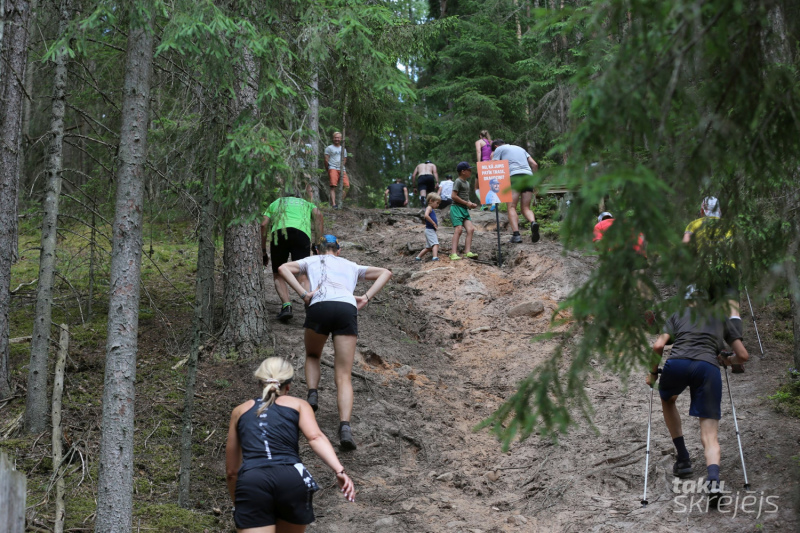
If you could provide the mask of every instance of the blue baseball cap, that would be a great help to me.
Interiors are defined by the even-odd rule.
[[[499,181],[496,179],[492,179],[489,181],[490,185],[499,185]]]
[[[461,161],[457,166],[457,172],[461,172],[465,170],[471,170],[471,167],[469,163],[465,161]]]

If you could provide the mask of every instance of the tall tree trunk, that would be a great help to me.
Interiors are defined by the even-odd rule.
[[[260,250],[260,230],[257,222],[247,223],[235,222],[226,228],[224,238],[224,251],[223,258],[225,270],[224,309],[224,328],[220,337],[223,344],[232,347],[244,357],[252,357],[261,343],[267,340],[268,334],[267,314],[265,297],[266,281],[263,271]],[[242,48],[243,60],[239,70],[239,82],[233,107],[233,120],[241,118],[245,113],[255,114],[256,106],[258,71],[255,58],[249,49]],[[247,202],[238,204],[234,217],[246,216],[256,212],[259,205]]]
[[[8,366],[9,343],[10,278],[12,264],[17,260],[17,201],[20,170],[21,126],[23,97],[23,82],[26,70],[29,35],[27,31],[30,17],[30,8],[28,0],[7,0],[4,14],[5,24],[0,62],[3,67],[0,83],[0,400],[11,395]]]
[[[35,315],[33,328],[27,390],[25,418],[25,430],[29,433],[42,433],[46,427],[48,366],[52,309],[52,288],[55,270],[58,212],[62,181],[65,102],[65,93],[67,78],[66,52],[63,47],[55,56],[55,69],[50,127],[50,141],[46,165],[47,182],[43,210],[40,262]],[[60,7],[59,37],[64,35],[71,18],[70,0],[62,0]]]
[[[312,96],[310,101],[309,120],[309,127],[312,133],[309,142],[311,146],[311,153],[309,157],[310,161],[305,163],[309,166],[305,169],[309,173],[312,192],[311,202],[316,203],[320,202],[320,190],[321,186],[319,170],[320,150],[319,121],[320,114],[319,95],[319,74],[317,69],[315,68],[311,81]]]
[[[99,460],[98,494],[95,530],[102,533],[131,531],[132,521],[134,407],[134,395],[141,271],[143,192],[149,118],[150,86],[152,71],[154,37],[152,20],[148,19],[129,29],[128,37],[116,182],[117,187],[113,235],[107,337],[107,349],[102,410],[102,431]],[[138,14],[131,8],[131,14],[136,21]]]
[[[35,60],[31,60],[27,66],[24,80],[25,94],[23,102],[21,150],[21,166],[23,170],[26,167],[25,154],[30,143],[30,124],[33,88],[33,83],[34,71],[37,65]],[[28,31],[29,35],[36,32],[31,31],[37,19],[38,0],[30,0],[30,5],[31,15],[28,22]],[[27,180],[24,180],[25,176],[21,172],[22,186],[23,191],[27,188]]]
[[[260,228],[257,222],[245,224],[233,224],[225,230],[224,243],[225,284],[224,295],[224,318],[225,326],[221,336],[223,343],[234,348],[242,357],[249,358],[256,355],[258,346],[266,341],[269,333],[265,301],[266,281],[263,271],[260,249]]]
[[[186,371],[184,409],[182,417],[182,428],[180,448],[179,502],[180,507],[190,508],[191,471],[194,397],[200,347],[211,336],[213,328],[213,306],[215,249],[213,237],[214,219],[214,203],[213,198],[217,164],[218,142],[216,124],[212,129],[211,142],[207,144],[214,147],[209,153],[202,170],[204,174],[204,183],[202,197],[198,199],[201,207],[198,234],[198,253],[193,340]]]

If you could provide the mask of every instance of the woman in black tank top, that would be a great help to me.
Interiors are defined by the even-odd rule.
[[[249,400],[238,406],[232,412],[226,448],[227,485],[234,504],[234,520],[238,533],[302,533],[307,525],[314,521],[312,494],[319,488],[300,460],[298,443],[300,431],[306,437],[312,449],[335,473],[340,489],[349,501],[354,501],[355,489],[352,481],[347,475],[327,437],[320,431],[309,402],[287,395],[294,372],[293,366],[283,359],[275,357],[264,360],[255,373],[263,388],[261,398]]]

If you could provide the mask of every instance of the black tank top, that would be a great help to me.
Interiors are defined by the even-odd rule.
[[[298,442],[299,438],[299,412],[294,409],[273,403],[258,416],[257,412],[262,403],[262,399],[255,399],[255,404],[239,418],[237,427],[242,453],[243,461],[239,473],[243,473],[247,470],[266,466],[283,465],[300,463]]]

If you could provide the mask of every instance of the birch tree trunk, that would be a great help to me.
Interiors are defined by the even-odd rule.
[[[42,232],[37,297],[32,337],[26,401],[25,422],[25,430],[29,433],[41,433],[46,429],[48,365],[52,309],[52,289],[55,267],[59,200],[62,184],[65,93],[67,77],[66,53],[63,47],[56,55],[50,127],[50,143],[47,155],[46,169],[47,181],[43,210]],[[63,35],[70,21],[70,0],[62,0],[60,8],[59,38]]]
[[[258,222],[231,224],[226,228],[224,238],[224,253],[223,257],[225,270],[224,307],[224,327],[221,336],[222,343],[233,348],[246,359],[255,355],[258,346],[268,338],[268,330],[265,292],[267,288],[262,266],[260,250],[260,230]],[[243,55],[242,65],[239,70],[239,82],[233,107],[233,119],[235,120],[247,112],[255,114],[256,106],[258,72],[255,58],[250,50],[245,47],[242,51]],[[258,204],[240,203],[234,216],[252,214],[257,210]]]
[[[95,529],[98,533],[130,533],[132,524],[134,404],[134,395],[141,271],[143,192],[149,118],[150,82],[152,71],[154,37],[152,20],[139,20],[129,30],[128,36],[116,184],[117,188],[113,234],[107,337],[107,349],[104,384],[97,507]],[[138,13],[132,8],[130,14],[136,22]]]
[[[27,31],[31,12],[28,0],[6,0],[4,16],[5,23],[0,61],[2,72],[0,79],[0,400],[11,395],[8,372],[10,285],[11,265],[17,260],[17,201],[20,172],[21,126],[24,92],[23,85],[27,61],[29,35]]]

